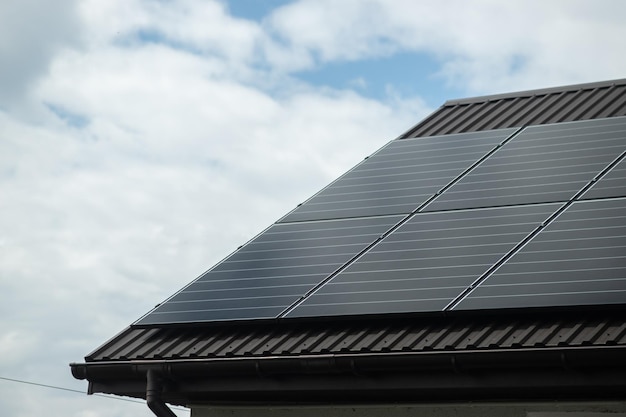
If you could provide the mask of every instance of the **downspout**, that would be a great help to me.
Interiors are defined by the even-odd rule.
[[[163,387],[161,375],[154,369],[148,369],[146,376],[147,380],[146,387],[146,399],[147,405],[157,417],[177,417],[167,406],[161,397]]]

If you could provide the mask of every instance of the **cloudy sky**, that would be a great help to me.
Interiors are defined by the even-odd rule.
[[[6,378],[84,391],[87,383],[72,379],[68,363],[82,361],[84,356],[370,153],[414,125],[448,99],[625,77],[626,2],[605,0],[502,1],[330,0],[293,1],[91,0],[80,1],[10,0],[0,2],[0,415],[19,417],[61,415],[70,417],[153,416],[145,405],[14,382]]]

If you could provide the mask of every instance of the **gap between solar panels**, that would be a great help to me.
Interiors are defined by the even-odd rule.
[[[503,146],[510,141],[523,130],[523,126],[511,132],[505,139],[463,171],[416,208],[404,218],[379,237],[373,242],[336,270],[326,278],[308,291],[299,299],[288,307],[277,316],[277,318],[284,318],[305,301],[310,296],[359,259],[368,252],[380,242],[407,222],[444,192],[453,186],[465,176],[496,152]]]

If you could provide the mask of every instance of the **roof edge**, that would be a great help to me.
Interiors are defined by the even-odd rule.
[[[402,353],[394,355],[350,354],[346,355],[334,354],[317,356],[190,360],[129,361],[70,365],[75,379],[88,379],[91,393],[105,393],[141,398],[145,395],[145,375],[150,370],[159,372],[166,380],[167,389],[163,393],[165,402],[185,405],[202,402],[224,401],[234,403],[263,400],[279,404],[289,400],[311,402],[353,401],[365,392],[375,400],[396,402],[410,398],[416,400],[416,392],[425,391],[423,400],[431,400],[435,394],[458,400],[481,393],[498,398],[490,389],[504,388],[502,398],[519,395],[535,398],[552,395],[555,399],[563,395],[578,398],[583,395],[593,398],[611,398],[625,389],[623,356],[626,349],[622,346],[606,346],[601,348],[591,347],[488,351],[424,353],[420,354]],[[509,387],[505,386],[512,372],[519,372],[525,376]],[[526,389],[527,393],[521,394],[518,389]],[[287,394],[285,381],[289,381],[288,388]]]
[[[235,368],[240,373],[248,373],[256,375],[265,375],[301,373],[335,373],[339,370],[352,373],[356,371],[355,365],[360,365],[367,370],[406,370],[407,365],[417,368],[425,367],[431,369],[437,366],[458,371],[462,368],[469,369],[507,368],[528,367],[527,363],[511,360],[511,358],[528,357],[533,359],[533,366],[539,367],[544,366],[570,368],[587,368],[601,366],[624,366],[620,361],[616,362],[626,351],[626,346],[620,345],[599,346],[588,345],[574,347],[570,346],[513,348],[505,348],[489,350],[477,349],[461,351],[388,352],[303,354],[285,356],[275,355],[260,357],[253,356],[217,358],[153,359],[116,360],[69,364],[75,379],[105,378],[114,374],[118,376],[116,371],[125,370],[134,376],[140,374],[154,367],[163,367],[168,372],[173,372],[176,368],[184,373],[203,374],[202,367],[212,367],[232,373]]]

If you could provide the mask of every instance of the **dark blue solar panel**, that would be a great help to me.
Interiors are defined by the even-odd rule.
[[[179,323],[243,319],[273,318],[342,265],[373,242],[400,220],[401,216],[381,216],[381,217],[295,223],[274,225],[134,324],[139,325]]]
[[[427,206],[426,211],[548,202],[568,201],[626,149],[626,117],[528,127]]]
[[[459,303],[455,309],[486,309],[501,308],[619,304],[626,304],[626,198],[577,202],[574,203],[554,221]]]
[[[560,207],[561,203],[485,209],[416,214],[413,218],[382,240],[354,263],[350,265],[289,313],[286,317],[296,317],[434,311],[440,311]]]
[[[513,133],[514,129],[397,140],[391,142],[279,221],[285,222],[366,216],[410,213],[455,178]]]

